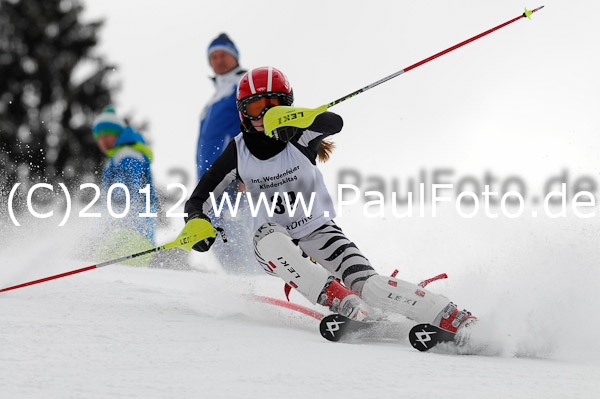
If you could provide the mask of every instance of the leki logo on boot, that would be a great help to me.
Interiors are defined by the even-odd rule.
[[[283,266],[290,274],[294,275],[294,278],[299,278],[301,277],[299,273],[291,266],[289,262],[282,257],[278,257],[277,259],[281,266]]]
[[[394,295],[393,293],[389,293],[388,298],[399,302],[407,304],[410,306],[415,306],[417,303],[417,301],[409,298],[405,298],[400,295]]]

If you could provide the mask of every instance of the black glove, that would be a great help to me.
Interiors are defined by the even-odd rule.
[[[215,237],[209,237],[196,243],[192,248],[193,249],[200,252],[204,252],[208,251],[215,241]],[[189,220],[196,219],[202,219],[208,221],[210,224],[211,222],[210,218],[202,213],[194,213],[185,218],[186,224]]]
[[[284,142],[288,142],[295,136],[303,131],[304,129],[293,126],[283,126],[273,130],[273,137],[279,140]]]

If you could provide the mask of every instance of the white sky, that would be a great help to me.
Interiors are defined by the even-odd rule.
[[[227,32],[240,50],[242,67],[249,68],[270,64],[283,70],[290,78],[296,97],[295,105],[312,108],[331,101],[521,14],[524,8],[546,7],[528,20],[523,19],[332,108],[345,119],[345,129],[336,139],[337,149],[332,160],[322,168],[329,185],[335,183],[339,168],[356,167],[367,173],[403,178],[416,175],[421,168],[452,167],[460,174],[482,175],[487,170],[504,177],[515,173],[535,184],[568,168],[572,176],[587,174],[599,179],[600,124],[597,117],[600,104],[600,54],[599,2],[585,1],[528,0],[386,1],[318,1],[286,2],[270,0],[205,2],[201,1],[161,1],[105,0],[86,2],[86,18],[106,17],[99,51],[119,66],[114,78],[123,85],[116,104],[120,113],[130,112],[150,122],[149,132],[156,158],[153,169],[158,183],[166,186],[168,169],[183,166],[195,177],[194,164],[200,111],[213,92],[206,52],[208,44],[219,32]]]

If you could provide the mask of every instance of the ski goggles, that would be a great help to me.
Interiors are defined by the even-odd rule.
[[[283,100],[281,95],[267,94],[269,95],[261,95],[248,97],[248,98],[241,101],[238,108],[242,115],[251,120],[260,120],[270,108],[284,104]]]

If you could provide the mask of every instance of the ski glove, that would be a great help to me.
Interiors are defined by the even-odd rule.
[[[304,129],[293,126],[283,126],[273,130],[273,137],[281,141],[285,142],[289,142],[292,138],[298,134],[303,132]]]
[[[209,237],[203,240],[202,240],[195,244],[192,248],[193,249],[199,252],[204,252],[208,251],[215,241],[215,237]],[[196,219],[202,219],[208,221],[210,224],[211,222],[210,218],[202,213],[194,213],[185,218],[186,224],[189,220]]]

